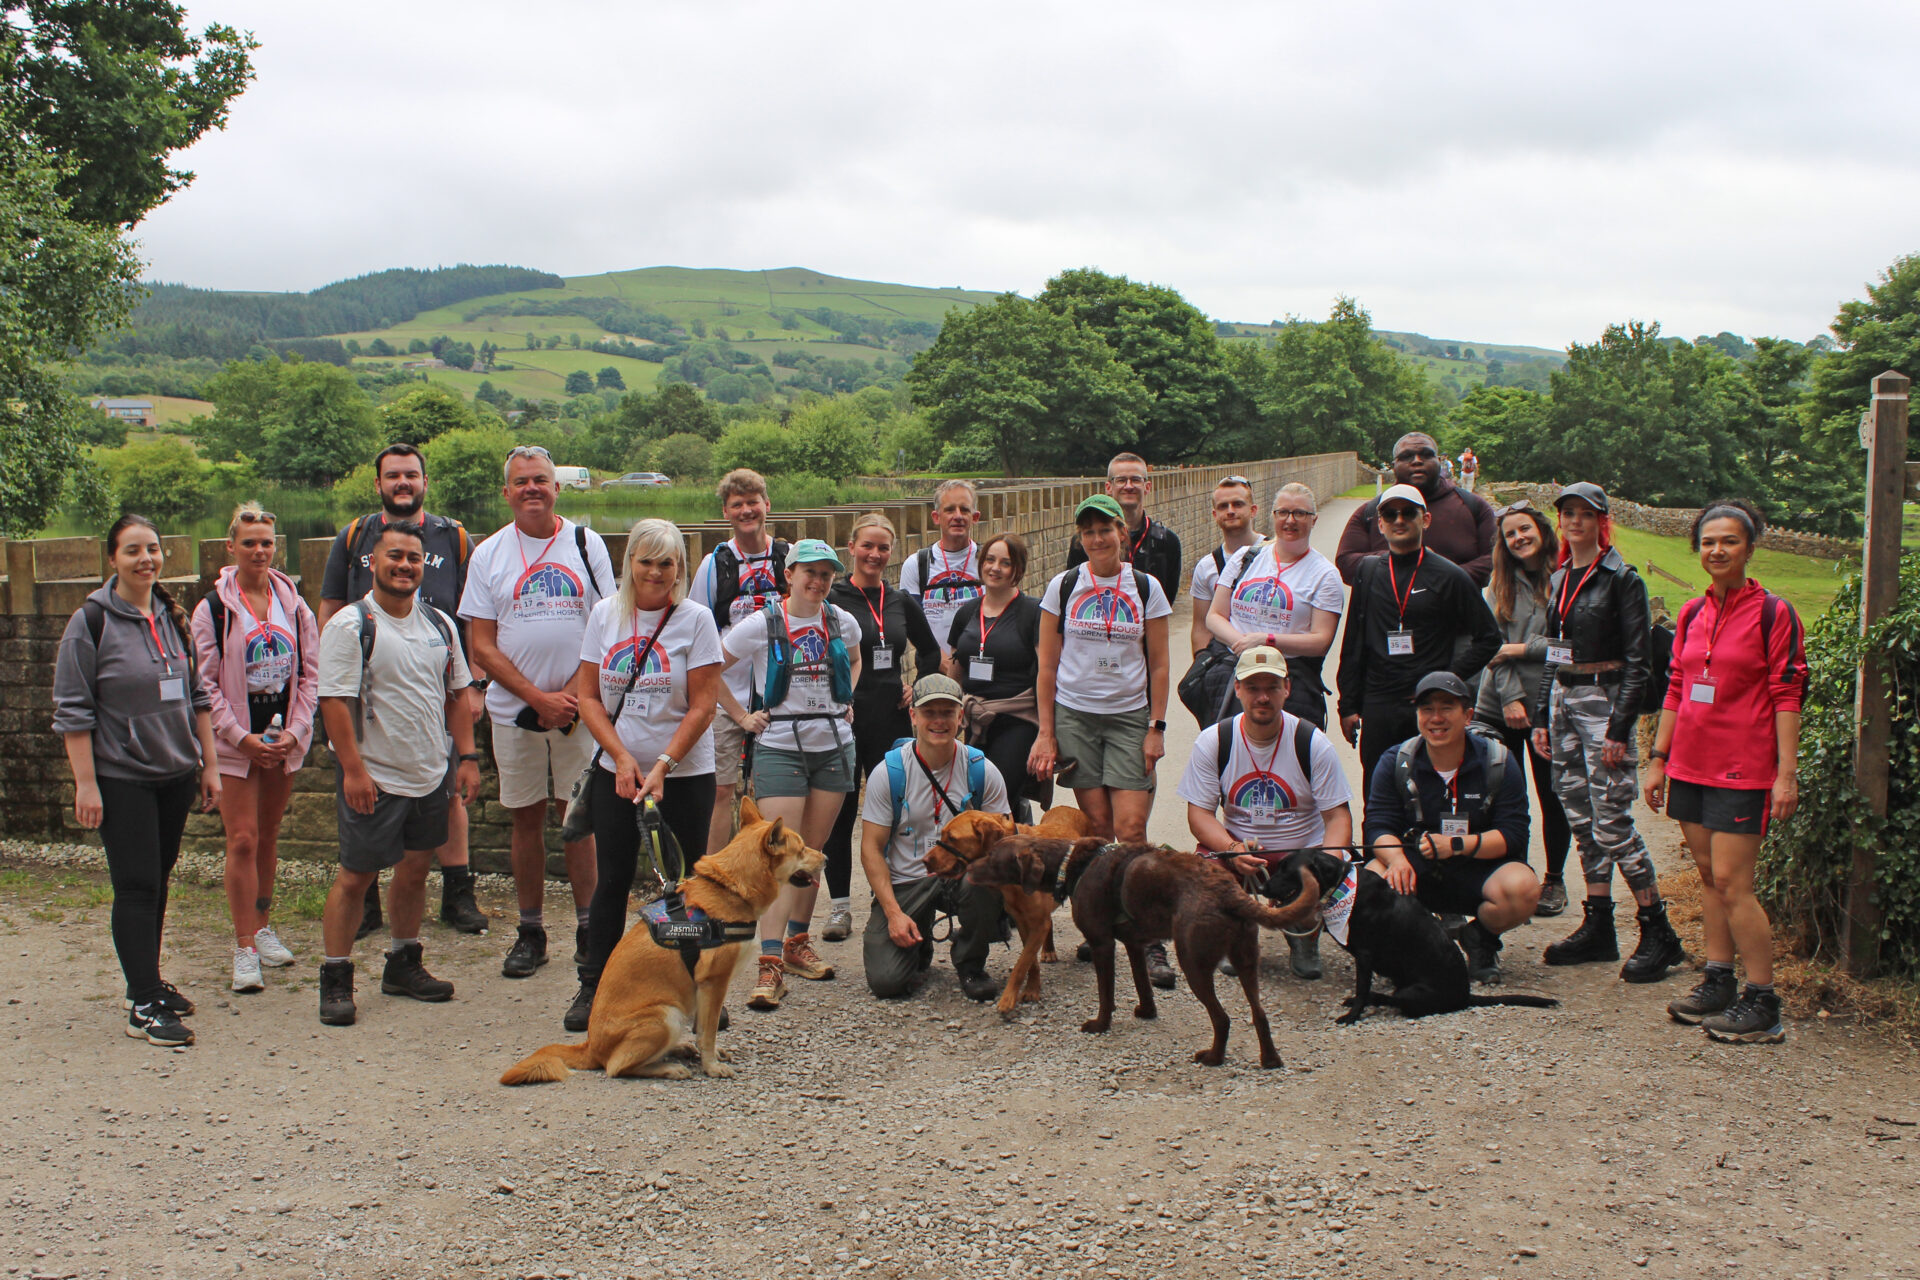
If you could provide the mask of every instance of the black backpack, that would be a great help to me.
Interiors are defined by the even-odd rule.
[[[1227,718],[1226,709],[1233,699],[1232,671],[1235,657],[1230,647],[1214,639],[1195,656],[1188,671],[1176,685],[1176,695],[1203,728]],[[1262,545],[1255,542],[1242,559],[1240,568],[1228,586],[1230,596],[1249,570]],[[1224,571],[1227,553],[1223,544],[1212,553],[1220,570]]]
[[[729,540],[716,548],[712,554],[714,565],[714,580],[712,612],[719,630],[724,634],[733,624],[730,614],[731,605],[742,593],[740,583],[741,562]],[[789,551],[789,544],[779,539],[771,539],[770,553],[776,592],[780,596],[785,597],[789,591],[780,570]]]
[[[1293,744],[1296,761],[1310,791],[1312,784],[1312,769],[1311,765],[1312,743],[1315,726],[1303,718],[1295,717],[1296,723],[1293,735]],[[1228,765],[1230,761],[1233,717],[1219,721],[1216,727],[1217,767],[1223,801],[1226,793]]]
[[[1482,802],[1484,807],[1490,806],[1501,791],[1511,755],[1506,746],[1493,730],[1475,721],[1468,724],[1467,731],[1480,741],[1486,752],[1485,784]],[[1425,829],[1427,824],[1413,773],[1414,754],[1423,739],[1416,735],[1402,743],[1396,750],[1394,765],[1395,784],[1407,802],[1411,828]]]

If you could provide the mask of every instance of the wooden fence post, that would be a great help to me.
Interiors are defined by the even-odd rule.
[[[1897,608],[1906,474],[1910,378],[1891,370],[1874,379],[1868,422],[1866,490],[1861,627],[1865,632]],[[1863,652],[1857,683],[1855,785],[1876,816],[1884,818],[1888,805],[1892,717],[1887,692],[1887,669],[1883,656],[1870,650]],[[1847,971],[1857,979],[1872,978],[1878,971],[1883,913],[1874,901],[1876,850],[1874,841],[1856,837],[1847,889],[1843,952]]]

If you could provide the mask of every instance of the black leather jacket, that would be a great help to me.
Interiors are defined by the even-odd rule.
[[[1602,686],[1610,690],[1614,709],[1607,729],[1608,740],[1633,743],[1637,709],[1650,674],[1650,608],[1645,583],[1614,547],[1606,550],[1588,577],[1586,567],[1574,572],[1569,564],[1553,572],[1548,596],[1546,633],[1550,646],[1570,641],[1575,665],[1618,660],[1625,662],[1619,683]],[[1547,663],[1532,718],[1535,728],[1548,728],[1550,698],[1557,668]],[[1579,588],[1570,604],[1562,599],[1563,592]]]

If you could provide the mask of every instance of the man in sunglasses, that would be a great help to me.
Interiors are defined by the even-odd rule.
[[[1437,442],[1426,433],[1409,433],[1396,442],[1392,456],[1396,485],[1411,486],[1420,492],[1431,520],[1423,545],[1464,569],[1476,587],[1484,587],[1491,578],[1493,544],[1497,523],[1492,507],[1483,499],[1460,488],[1444,477]],[[1337,548],[1335,562],[1343,580],[1352,585],[1362,559],[1385,552],[1388,545],[1378,521],[1378,507],[1384,500],[1384,495],[1363,505],[1351,515]]]

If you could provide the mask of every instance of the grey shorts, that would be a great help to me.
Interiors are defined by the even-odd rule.
[[[1107,788],[1117,790],[1153,792],[1156,779],[1145,770],[1144,741],[1149,722],[1149,709],[1144,706],[1135,711],[1116,713],[1088,713],[1055,704],[1055,731],[1059,759],[1076,761],[1076,768],[1058,778],[1062,785],[1075,789]]]
[[[717,707],[711,730],[713,736],[715,760],[714,780],[717,786],[735,786],[741,779],[741,763],[745,741],[745,734],[723,707]]]
[[[344,779],[337,783],[336,795],[340,866],[354,873],[379,872],[403,862],[406,851],[429,851],[446,843],[454,775],[451,769],[442,786],[425,797],[406,797],[377,791],[374,812],[366,815],[353,810],[344,797]]]
[[[755,745],[752,766],[753,793],[757,799],[782,798],[804,798],[811,791],[850,793],[854,791],[857,771],[854,743],[850,739],[831,751],[805,752],[767,747],[763,741]]]

